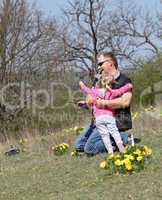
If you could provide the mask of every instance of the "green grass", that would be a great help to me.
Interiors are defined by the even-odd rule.
[[[162,160],[161,155],[162,127],[154,129],[144,130],[141,135],[137,132],[142,140],[140,144],[145,144],[153,148],[153,154],[150,165],[144,170],[139,173],[137,173],[130,175],[113,175],[109,176],[106,170],[99,169],[99,164],[104,158],[106,154],[102,154],[92,157],[88,157],[84,155],[79,157],[71,157],[69,152],[61,156],[56,156],[49,150],[52,144],[60,142],[66,142],[72,145],[75,135],[68,133],[59,133],[48,136],[30,141],[27,147],[27,152],[21,153],[17,155],[8,157],[3,154],[5,148],[1,149],[0,160],[0,200],[93,200],[91,199],[100,200],[128,200],[126,199],[135,200],[162,200]]]

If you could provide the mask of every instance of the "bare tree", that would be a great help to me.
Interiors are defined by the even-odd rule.
[[[64,12],[67,18],[66,24],[67,24],[66,28],[64,28],[63,35],[63,39],[66,47],[65,52],[66,58],[70,61],[74,61],[73,64],[75,64],[77,68],[79,68],[83,70],[88,70],[90,76],[92,79],[96,70],[97,70],[96,61],[98,50],[98,35],[100,26],[102,22],[105,10],[105,5],[106,1],[102,0],[98,1],[99,0],[87,0],[81,1],[75,0],[70,2],[69,3],[69,8],[66,12],[65,10]],[[69,36],[68,38],[67,36],[67,32]]]
[[[144,53],[146,52],[150,57],[150,54],[154,55],[159,53],[159,47],[157,43],[156,30],[155,21],[152,17],[151,15],[146,12],[146,14],[142,13],[142,10],[141,10],[134,5],[128,5],[128,7],[122,4],[119,4],[118,8],[111,14],[110,14],[105,26],[105,31],[103,28],[103,32],[107,33],[107,37],[103,37],[103,49],[106,45],[110,47],[111,47],[112,51],[121,57],[126,58],[130,63],[134,64],[138,63],[139,54],[140,52],[142,56],[147,54]]]
[[[123,66],[125,65],[130,67],[137,66],[141,60],[145,56],[151,56],[155,55],[159,53],[159,46],[160,42],[157,36],[157,29],[159,28],[159,24],[155,23],[157,19],[155,19],[149,14],[141,10],[135,5],[126,5],[123,1],[119,1],[115,8],[109,9],[107,8],[111,7],[111,1],[103,0],[84,0],[80,1],[74,0],[69,2],[69,9],[65,12],[67,19],[65,28],[63,32],[64,33],[62,37],[65,44],[65,60],[71,61],[74,66],[79,69],[85,70],[89,72],[90,77],[93,77],[94,73],[96,70],[96,56],[99,51],[113,51],[119,59],[119,63]]]
[[[10,83],[16,82],[16,84],[20,83],[25,80],[30,81],[39,77],[46,78],[49,82],[49,78],[53,70],[57,71],[58,64],[54,58],[59,57],[60,52],[62,48],[60,40],[58,36],[58,27],[54,19],[47,19],[43,18],[42,13],[33,7],[29,8],[25,0],[4,0],[0,5],[0,71],[0,84],[1,88],[7,84]],[[7,92],[10,93],[4,97],[12,101],[10,102],[16,101],[16,105],[19,105],[20,99],[20,88],[16,87],[10,87]],[[9,112],[6,116],[15,115],[25,108],[15,109],[11,114],[11,110],[7,111],[7,109],[0,100],[0,115],[3,109],[3,117],[5,112]],[[40,85],[40,81],[37,81],[37,85],[41,86]],[[18,97],[15,101],[14,99],[14,95]]]
[[[26,53],[30,51],[31,55],[33,56],[36,46],[34,47],[35,43],[39,40],[42,34],[41,30],[40,19],[40,15],[32,10],[29,12],[27,8],[26,2],[23,0],[5,0],[1,3],[0,12],[0,46],[1,44],[0,59],[1,63],[0,67],[1,71],[1,82],[5,84],[6,82],[10,81],[11,76],[19,71],[25,64],[28,61],[29,55]]]

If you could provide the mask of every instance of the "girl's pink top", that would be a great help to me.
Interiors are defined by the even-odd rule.
[[[106,107],[107,108],[101,108],[97,107],[96,103],[97,97],[98,97],[102,98],[106,100],[110,100],[116,97],[120,96],[125,93],[129,91],[132,87],[133,86],[129,83],[125,85],[118,89],[111,89],[111,91],[107,89],[105,89],[104,96],[104,97],[99,95],[99,91],[103,89],[93,87],[91,88],[88,87],[84,84],[80,87],[82,91],[86,94],[88,94],[92,96],[94,104],[93,102],[93,113],[95,117],[102,115],[108,115],[106,114],[113,116],[114,112],[114,110],[110,108]]]

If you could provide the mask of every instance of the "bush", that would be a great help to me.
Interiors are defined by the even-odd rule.
[[[142,104],[142,105],[147,107],[151,105],[154,106],[155,102],[154,103],[156,92],[156,88],[155,90],[154,84],[160,81],[162,81],[162,54],[160,57],[160,55],[145,61],[140,65],[137,68],[133,73],[129,74],[129,78],[130,77],[132,81],[134,86],[133,91],[133,107],[138,106],[141,102]],[[143,91],[148,88],[150,90],[142,99],[140,98]]]

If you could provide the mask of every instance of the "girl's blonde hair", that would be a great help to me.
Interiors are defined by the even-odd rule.
[[[115,81],[113,76],[109,75],[110,76],[105,76],[101,77],[97,83],[96,87],[97,86],[99,88],[106,88],[111,87],[112,83],[116,82]]]

